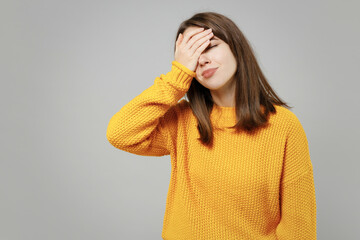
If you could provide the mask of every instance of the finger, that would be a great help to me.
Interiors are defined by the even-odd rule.
[[[203,38],[207,37],[210,34],[212,34],[212,30],[210,29],[208,29],[202,32],[198,33],[192,37],[189,41],[187,45],[189,48],[193,47],[194,44],[197,43],[197,48],[201,43],[202,45],[203,39]],[[196,42],[199,41],[201,40],[201,42],[199,43]]]
[[[204,43],[208,41],[208,43],[210,43],[210,39],[214,36],[212,35],[214,34],[210,33],[200,39],[194,43],[194,44],[189,50],[192,56],[195,52],[196,52],[198,48],[204,44]]]
[[[200,55],[207,47],[210,43],[210,40],[207,40],[204,42],[196,49],[195,54],[197,57],[200,56]]]
[[[186,33],[188,34],[184,34],[181,45],[184,45],[182,46],[186,45],[190,38],[194,35],[198,33],[203,31],[205,29],[203,28],[199,28],[192,30],[193,31]]]
[[[176,41],[176,45],[179,45],[181,42],[182,36],[181,32],[178,36],[177,40]]]

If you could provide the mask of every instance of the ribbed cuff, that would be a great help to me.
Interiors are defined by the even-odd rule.
[[[174,60],[173,62],[172,60],[172,65],[174,65],[180,69],[184,71],[191,76],[194,77],[196,76],[196,73],[193,71],[192,71],[180,63]]]
[[[176,81],[176,85],[183,89],[189,89],[191,82],[191,81],[196,75],[196,73],[190,70],[186,67],[180,63],[176,61],[172,61],[172,70],[171,70],[173,74],[172,77],[173,80]]]

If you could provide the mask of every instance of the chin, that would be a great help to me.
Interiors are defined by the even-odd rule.
[[[224,85],[225,84],[220,84],[215,82],[211,83],[203,84],[200,82],[200,84],[201,84],[206,88],[210,90],[217,90],[223,87]]]

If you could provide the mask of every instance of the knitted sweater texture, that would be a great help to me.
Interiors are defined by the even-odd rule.
[[[212,148],[203,145],[198,139],[200,135],[197,129],[197,120],[186,100],[178,101],[185,95],[196,73],[174,60],[170,71],[156,78],[152,85],[121,108],[110,120],[106,135],[108,140],[114,147],[127,152],[144,156],[158,156],[171,155],[171,175],[163,223],[162,238],[168,240],[229,240],[233,239],[310,240],[316,239],[316,202],[312,163],[310,159],[307,137],[300,122],[294,113],[284,107],[275,105],[276,113],[270,114],[269,125],[252,135],[229,128],[236,123],[235,107],[224,107],[214,104],[210,117],[213,126],[214,140]]]

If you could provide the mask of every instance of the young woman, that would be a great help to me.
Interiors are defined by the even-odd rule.
[[[300,122],[287,104],[280,100],[267,81],[258,64],[248,41],[233,21],[222,15],[211,11],[196,14],[181,24],[178,30],[175,46],[175,56],[171,69],[166,75],[162,74],[154,80],[154,84],[124,106],[111,118],[107,131],[107,138],[114,147],[137,155],[152,156],[170,155],[172,168],[163,226],[162,238],[191,240],[204,239],[224,240],[233,239],[316,239],[316,203],[312,164],[310,157],[306,135]],[[185,94],[187,99],[179,101]]]

